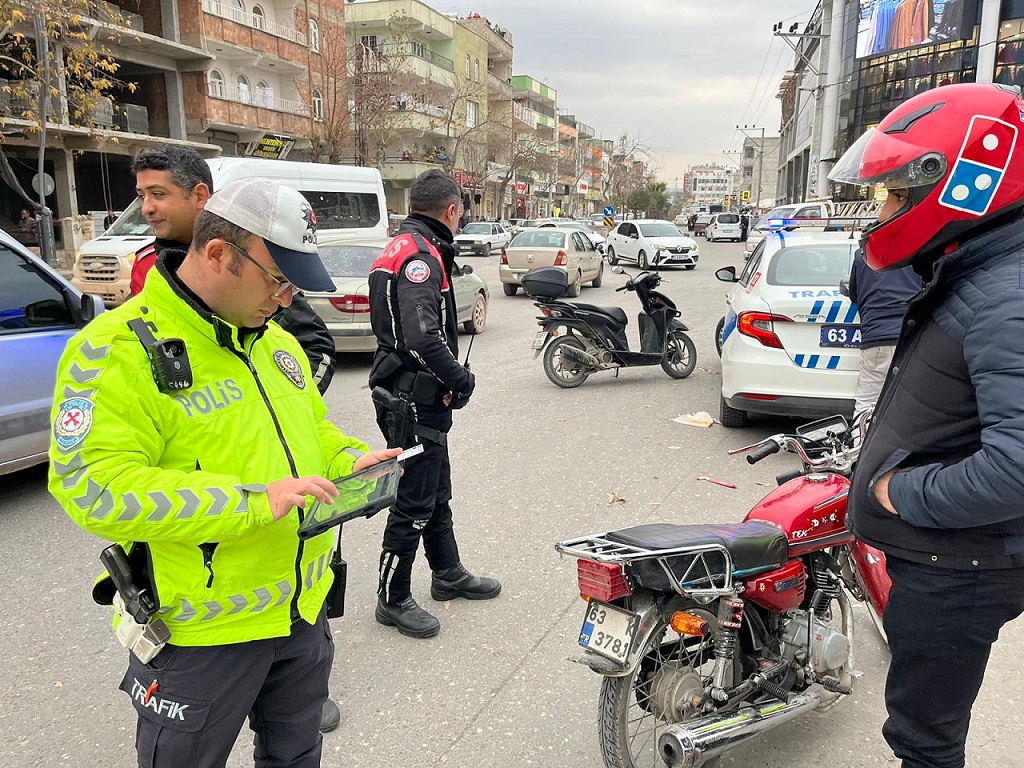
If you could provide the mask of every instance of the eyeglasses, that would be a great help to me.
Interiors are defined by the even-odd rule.
[[[257,261],[244,249],[230,241],[224,240],[224,242],[233,248],[244,257],[253,264],[271,281],[278,286],[277,290],[272,294],[273,299],[279,298],[288,292],[293,292],[298,290],[294,284],[288,281],[280,279],[275,276],[261,264]]]

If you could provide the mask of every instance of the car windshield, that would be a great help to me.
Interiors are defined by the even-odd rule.
[[[734,214],[720,214],[718,220],[718,224],[738,224],[740,220],[738,215]]]
[[[680,230],[674,225],[668,222],[654,222],[650,223],[637,224],[641,234],[646,237],[680,237]]]
[[[849,279],[855,250],[858,244],[856,240],[842,243],[795,246],[782,249],[775,254],[766,276],[766,282],[773,285],[786,286],[824,286],[830,288],[837,288],[840,281]]]
[[[132,236],[153,235],[152,229],[142,214],[142,204],[140,198],[136,198],[118,219],[104,234],[110,236]]]
[[[712,216],[710,215],[700,215],[697,220],[696,223],[704,224],[708,224],[711,220]]]
[[[483,223],[470,223],[465,226],[462,231],[462,234],[491,234],[491,225]]]
[[[371,266],[382,251],[382,247],[346,244],[337,245],[322,245],[318,247],[320,257],[331,277],[368,277]]]
[[[536,230],[520,233],[513,241],[510,247],[555,248],[564,248],[566,236],[564,232]]]

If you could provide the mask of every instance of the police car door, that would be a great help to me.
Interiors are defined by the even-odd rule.
[[[780,320],[772,322],[774,333],[795,366],[805,369],[820,370],[858,371],[860,355],[860,327],[857,306],[839,292],[839,281],[848,279],[857,241],[842,240],[834,243],[800,244],[781,249],[774,254],[765,272],[761,296],[772,315],[788,318],[791,322]]]

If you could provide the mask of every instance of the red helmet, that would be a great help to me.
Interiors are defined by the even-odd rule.
[[[902,266],[919,253],[932,251],[960,239],[966,232],[999,215],[1024,205],[1024,104],[1017,88],[984,83],[970,83],[939,87],[909,99],[886,116],[877,128],[870,129],[838,160],[828,178],[837,182],[908,190],[908,201],[893,217],[864,229],[864,247],[868,264],[877,270]]]

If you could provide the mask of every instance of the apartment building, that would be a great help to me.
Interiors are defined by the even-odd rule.
[[[720,205],[724,203],[726,198],[734,195],[734,170],[717,164],[691,166],[688,172],[688,191],[696,206]]]
[[[67,90],[53,100],[43,166],[55,182],[47,203],[54,213],[58,249],[71,253],[83,237],[77,217],[85,212],[123,209],[134,196],[134,180],[130,173],[131,156],[145,147],[173,144],[193,147],[206,156],[224,154],[308,160],[316,151],[309,140],[322,114],[326,48],[344,61],[343,31],[344,0],[154,0],[142,3],[131,0],[115,0],[108,3],[117,17],[80,17],[80,26],[94,41],[105,46],[119,66],[117,77],[137,88],[117,90],[81,119],[67,105]],[[27,106],[9,98],[0,102],[0,117],[5,135],[4,148],[23,187],[29,190],[38,154],[36,122],[20,119]],[[0,218],[11,218],[23,202],[6,186],[0,193],[3,207]],[[21,70],[0,66],[0,78],[10,81],[23,77]],[[32,39],[34,32],[30,24],[20,31]]]
[[[547,157],[544,169],[525,167],[518,170],[515,190],[516,198],[516,215],[522,217],[540,217],[553,215],[558,145],[558,101],[557,90],[528,75],[512,75],[513,97],[513,128],[517,141],[536,146],[538,154]]]

